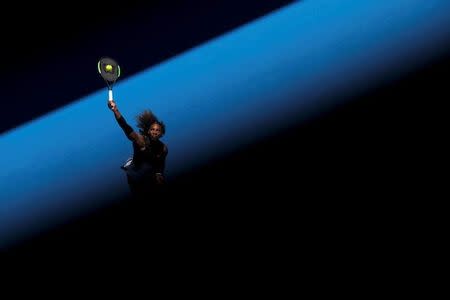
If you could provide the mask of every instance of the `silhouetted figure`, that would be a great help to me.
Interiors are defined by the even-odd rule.
[[[132,129],[121,114],[114,100],[108,102],[108,106],[114,113],[115,118],[127,137],[132,142],[133,148],[133,155],[121,168],[126,171],[129,186],[133,195],[139,199],[149,199],[158,192],[161,192],[166,184],[164,175],[166,158],[168,153],[168,148],[160,139],[165,133],[165,124],[161,121],[150,111],[146,110],[136,117],[137,121],[137,127],[139,127],[139,133]]]

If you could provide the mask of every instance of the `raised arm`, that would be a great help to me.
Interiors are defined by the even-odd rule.
[[[145,142],[143,137],[132,129],[132,127],[127,123],[125,119],[121,114],[114,100],[110,100],[112,101],[108,101],[108,108],[112,111],[113,111],[115,118],[117,122],[124,132],[128,139],[136,143],[140,146],[143,147],[145,146]]]

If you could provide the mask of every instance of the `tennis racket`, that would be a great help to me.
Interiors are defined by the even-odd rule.
[[[107,57],[102,57],[98,62],[98,71],[99,73],[106,83],[108,88],[108,100],[111,101],[113,100],[113,91],[112,93],[113,86],[117,80],[120,76],[121,70],[120,72],[120,67],[116,61],[111,58]]]

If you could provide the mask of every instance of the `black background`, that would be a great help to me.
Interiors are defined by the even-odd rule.
[[[151,202],[139,203],[128,198],[119,200],[115,204],[42,234],[9,249],[9,254],[54,255],[109,253],[121,255],[147,254],[150,250],[177,255],[177,249],[188,249],[207,244],[211,247],[228,248],[230,244],[248,245],[268,242],[284,244],[305,229],[309,232],[333,232],[336,227],[356,228],[379,215],[386,221],[412,195],[422,192],[422,167],[429,165],[433,157],[434,136],[441,129],[435,123],[443,120],[438,117],[440,103],[448,99],[447,80],[449,73],[449,55],[442,55],[403,77],[354,97],[345,105],[336,107],[320,117],[287,129],[269,138],[173,179],[167,190]],[[178,1],[141,2],[137,1],[111,7],[92,4],[61,4],[56,13],[50,13],[43,4],[24,12],[20,7],[13,8],[17,24],[3,23],[3,58],[1,85],[3,100],[1,128],[3,132],[104,86],[95,72],[86,73],[102,55],[107,54],[127,66],[128,76],[293,1],[212,1],[199,3]],[[65,62],[75,66],[72,73],[62,77]]]

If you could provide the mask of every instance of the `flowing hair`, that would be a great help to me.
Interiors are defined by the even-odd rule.
[[[140,114],[136,117],[137,123],[137,127],[141,130],[139,130],[141,134],[148,135],[148,132],[152,124],[156,123],[156,124],[160,125],[161,129],[161,138],[165,133],[165,124],[156,117],[151,110],[145,110]]]

